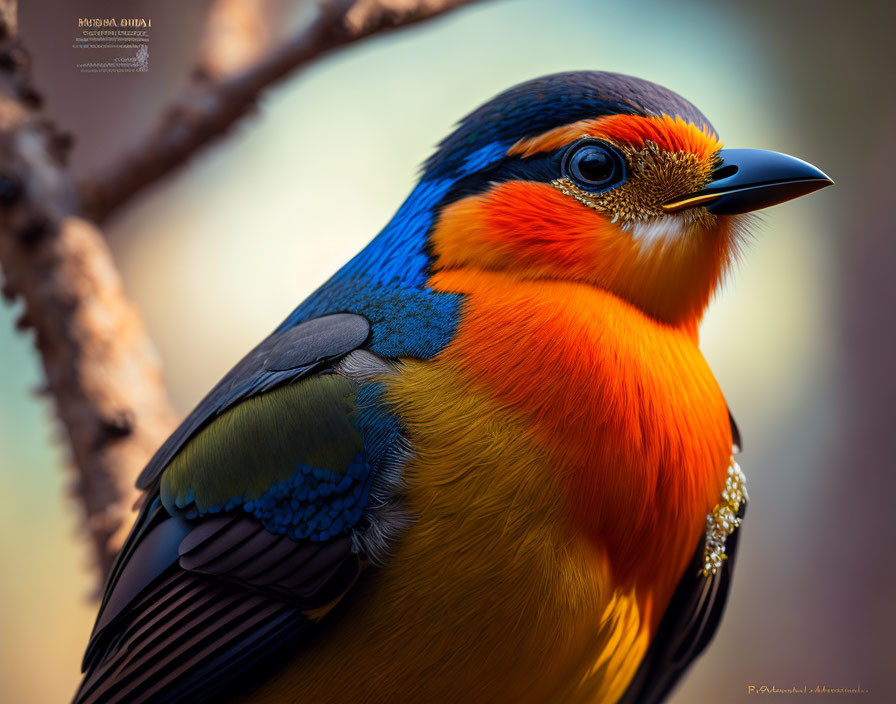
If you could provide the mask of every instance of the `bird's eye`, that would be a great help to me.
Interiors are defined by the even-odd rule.
[[[592,192],[604,191],[624,180],[625,174],[623,159],[615,149],[603,142],[596,140],[583,140],[571,145],[563,161],[563,171],[565,176],[572,179],[578,186]]]

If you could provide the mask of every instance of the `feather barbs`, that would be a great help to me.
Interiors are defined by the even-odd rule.
[[[701,535],[704,517],[717,501],[723,486],[732,441],[725,401],[691,334],[686,330],[658,323],[615,296],[586,285],[544,280],[522,282],[503,273],[453,271],[436,273],[430,281],[435,289],[465,293],[468,304],[456,338],[437,360],[463,371],[473,389],[486,391],[502,405],[524,415],[535,439],[550,454],[563,478],[568,520],[606,550],[620,584],[656,584],[660,593],[673,588]],[[548,371],[559,383],[544,384]]]
[[[541,134],[519,140],[507,152],[508,156],[528,157],[540,152],[554,150],[581,138],[588,137],[606,140],[618,146],[642,149],[652,144],[665,151],[691,153],[702,159],[710,159],[723,146],[716,134],[706,125],[698,127],[678,117],[615,114],[607,116],[582,120],[558,127]]]

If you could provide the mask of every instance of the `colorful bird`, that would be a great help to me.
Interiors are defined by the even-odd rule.
[[[145,493],[138,519],[109,576],[100,612],[86,652],[77,704],[184,702],[311,703],[394,702],[658,702],[664,698],[717,629],[731,579],[735,543],[748,496],[734,456],[740,441],[721,391],[698,347],[698,323],[744,241],[747,213],[832,184],[820,170],[798,159],[767,151],[723,148],[708,120],[691,103],[655,83],[606,72],[576,72],[547,76],[513,87],[467,116],[426,163],[419,183],[383,231],[229,372],[152,458],[137,483]]]

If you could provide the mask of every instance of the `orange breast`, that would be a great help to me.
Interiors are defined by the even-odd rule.
[[[474,386],[523,417],[539,445],[553,457],[564,493],[561,497],[571,530],[582,532],[608,557],[616,583],[623,588],[635,587],[658,609],[652,616],[655,623],[701,538],[706,515],[720,499],[732,442],[725,400],[698,347],[694,330],[659,323],[614,296],[590,286],[558,281],[520,281],[502,273],[445,270],[431,277],[434,289],[467,293],[459,334],[440,358],[461,370]]]
[[[608,573],[608,565],[584,535],[570,535],[558,497],[563,493],[555,461],[543,451],[519,414],[502,407],[484,391],[473,389],[465,375],[448,360],[405,360],[399,373],[384,380],[385,397],[400,415],[414,451],[403,468],[403,499],[409,518],[407,528],[383,566],[365,571],[333,615],[327,615],[308,647],[301,649],[282,671],[252,692],[244,701],[256,704],[312,703],[317,704],[445,704],[475,702],[479,704],[611,704],[623,693],[648,645],[647,615],[632,590],[618,589]]]
[[[325,619],[315,641],[247,699],[254,704],[372,702],[517,702],[524,704],[615,702],[626,688],[646,650],[670,593],[696,546],[707,513],[719,499],[731,446],[725,403],[689,333],[654,323],[620,300],[591,287],[565,283],[515,281],[502,274],[439,273],[431,281],[437,289],[466,292],[464,314],[455,340],[432,361],[404,360],[399,373],[384,380],[385,398],[401,418],[414,451],[403,469],[403,498],[411,521],[383,567],[366,571],[341,605],[342,617]]]

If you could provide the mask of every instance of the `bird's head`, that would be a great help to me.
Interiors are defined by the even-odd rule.
[[[432,271],[462,268],[504,272],[512,276],[582,282],[610,291],[656,318],[674,324],[697,322],[736,253],[745,229],[745,213],[800,196],[832,183],[821,171],[803,161],[773,152],[749,149],[724,149],[708,120],[692,104],[661,86],[632,77],[600,72],[576,72],[543,77],[508,90],[467,117],[427,163],[421,184],[441,194],[427,238]]]

